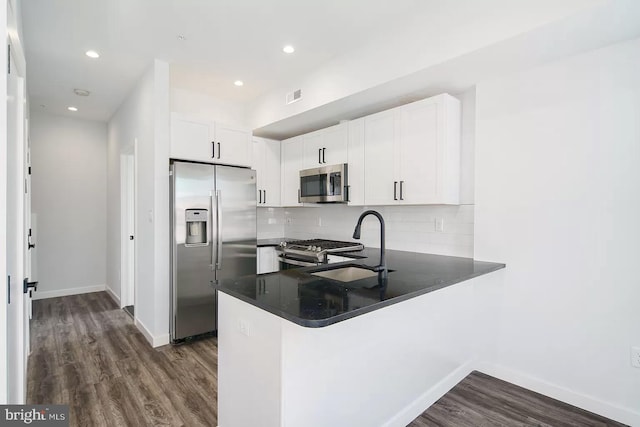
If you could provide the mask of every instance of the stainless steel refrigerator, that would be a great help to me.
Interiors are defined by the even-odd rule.
[[[256,273],[256,173],[251,169],[177,161],[172,161],[170,165],[170,190],[172,235],[171,260],[171,342],[176,343],[188,338],[217,331],[217,292],[214,286],[217,281]]]

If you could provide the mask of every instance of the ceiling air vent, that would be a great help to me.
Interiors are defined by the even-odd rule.
[[[291,104],[300,100],[302,96],[302,92],[301,89],[299,89],[294,91],[287,94],[286,97],[286,104]]]

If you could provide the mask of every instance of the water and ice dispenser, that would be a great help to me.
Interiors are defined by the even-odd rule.
[[[185,246],[208,245],[207,230],[208,209],[185,209],[186,233]]]

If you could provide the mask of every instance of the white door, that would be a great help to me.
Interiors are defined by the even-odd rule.
[[[348,139],[348,123],[343,123],[323,130],[322,157],[323,164],[328,165],[347,163],[348,159],[347,153]]]
[[[170,157],[177,159],[190,160],[209,162],[213,162],[217,153],[217,148],[214,144],[214,124],[210,122],[186,119],[173,115],[171,121]]]
[[[262,175],[263,179],[262,187],[263,191],[263,206],[273,207],[277,207],[281,206],[281,150],[279,141],[271,140],[264,140],[264,156],[263,171]]]
[[[134,155],[129,155],[125,154],[121,156],[121,266],[121,293],[120,297],[121,307],[132,306],[135,304],[135,195],[135,162]]]
[[[6,326],[7,350],[7,403],[23,404],[26,398],[25,329],[26,318],[28,314],[25,309],[25,294],[23,290],[23,280],[26,276],[24,265],[25,238],[24,227],[24,196],[25,192],[24,167],[24,79],[12,73],[7,77],[7,234],[7,273],[10,286],[8,297]]]

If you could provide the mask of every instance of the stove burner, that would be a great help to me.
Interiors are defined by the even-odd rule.
[[[322,262],[326,262],[326,258],[327,254],[332,253],[359,251],[365,248],[362,244],[355,242],[347,242],[322,239],[310,239],[306,240],[300,240],[285,242],[281,242],[278,252],[282,253],[284,257],[291,256],[313,259]]]

